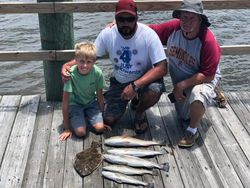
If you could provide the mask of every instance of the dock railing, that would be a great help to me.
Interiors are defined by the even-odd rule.
[[[41,14],[74,13],[85,12],[93,13],[91,12],[114,12],[115,8],[116,1],[84,1],[80,2],[45,2],[35,3],[13,2],[0,3],[0,14],[21,14],[25,13],[32,14],[36,13]],[[47,50],[25,51],[0,51],[0,61],[64,61],[66,62],[74,57],[74,50],[58,50]],[[232,9],[250,9],[250,0],[203,0],[204,10]],[[164,11],[173,10],[179,7],[181,0],[162,0],[148,1],[136,0],[138,7],[138,11]],[[222,51],[222,55],[239,55],[250,54],[250,44],[245,44],[243,45],[233,45],[221,46]],[[60,79],[58,80],[58,84],[62,84]],[[57,85],[57,80],[53,83]],[[47,99],[51,97],[47,97]]]

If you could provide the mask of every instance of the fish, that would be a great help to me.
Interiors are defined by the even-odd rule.
[[[148,188],[153,188],[154,186],[154,184],[152,183],[147,183],[136,179],[130,176],[125,175],[120,173],[116,173],[108,171],[102,171],[102,174],[105,178],[110,179],[120,184],[124,183],[129,184],[137,185],[141,185]]]
[[[164,147],[161,151],[149,150],[145,149],[131,148],[117,148],[113,149],[107,150],[107,153],[117,155],[129,155],[137,157],[152,157],[158,155],[160,155],[168,153],[168,152]]]
[[[155,141],[145,140],[140,139],[128,136],[116,136],[105,139],[104,143],[109,146],[124,147],[131,147],[146,146],[163,145],[167,144],[165,142],[165,141],[161,143]]]
[[[156,163],[142,158],[126,155],[120,155],[104,154],[103,157],[105,161],[115,164],[119,164],[126,165],[132,167],[138,167],[153,168],[157,168],[163,170],[167,172],[169,171],[169,164],[167,163],[163,163],[165,164],[160,165]]]
[[[90,174],[96,169],[97,169],[102,162],[103,158],[101,153],[98,152],[98,147],[102,146],[100,144],[96,142],[92,142],[91,147],[87,149],[76,154],[73,164],[73,166],[77,172],[80,176],[84,177]]]
[[[146,169],[142,168],[135,168],[123,165],[107,165],[109,166],[105,166],[104,165],[103,170],[108,171],[117,172],[127,175],[140,175],[147,174],[154,175],[154,176],[158,175],[157,171],[155,169],[151,170]]]

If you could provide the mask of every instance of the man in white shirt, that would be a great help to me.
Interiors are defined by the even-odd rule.
[[[119,0],[116,6],[115,20],[117,24],[113,27],[108,27],[102,30],[98,36],[95,42],[97,49],[97,56],[100,57],[108,54],[113,66],[113,75],[110,79],[110,86],[105,95],[105,99],[106,103],[104,112],[103,114],[105,123],[112,126],[121,118],[125,111],[129,101],[132,100],[131,104],[135,110],[135,129],[136,133],[144,133],[148,127],[145,114],[145,110],[157,103],[162,93],[165,89],[163,81],[163,76],[167,74],[167,65],[166,56],[160,40],[155,32],[147,26],[137,22],[138,19],[136,3],[132,0]],[[63,77],[67,76],[66,70],[67,65],[71,65],[75,63],[72,61],[64,65],[62,72]]]

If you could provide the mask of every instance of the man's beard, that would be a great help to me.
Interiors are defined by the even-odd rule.
[[[189,27],[181,25],[182,32],[183,31],[189,33],[194,31],[194,28],[193,27]],[[188,29],[187,30],[187,28],[188,28]]]
[[[136,29],[136,25],[132,28],[126,26],[120,27],[118,27],[119,34],[120,33],[124,38],[133,36],[134,32],[135,34]]]

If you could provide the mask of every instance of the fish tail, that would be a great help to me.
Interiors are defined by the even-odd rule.
[[[169,152],[166,147],[162,147],[161,150],[162,153],[165,154],[169,154]]]
[[[162,170],[167,171],[165,172],[169,172],[170,167],[168,162],[167,162],[163,164],[162,165]]]
[[[146,187],[149,188],[154,188],[154,183],[152,182],[150,183],[148,183]]]
[[[159,174],[157,169],[153,168],[152,173],[153,176],[158,176]]]

